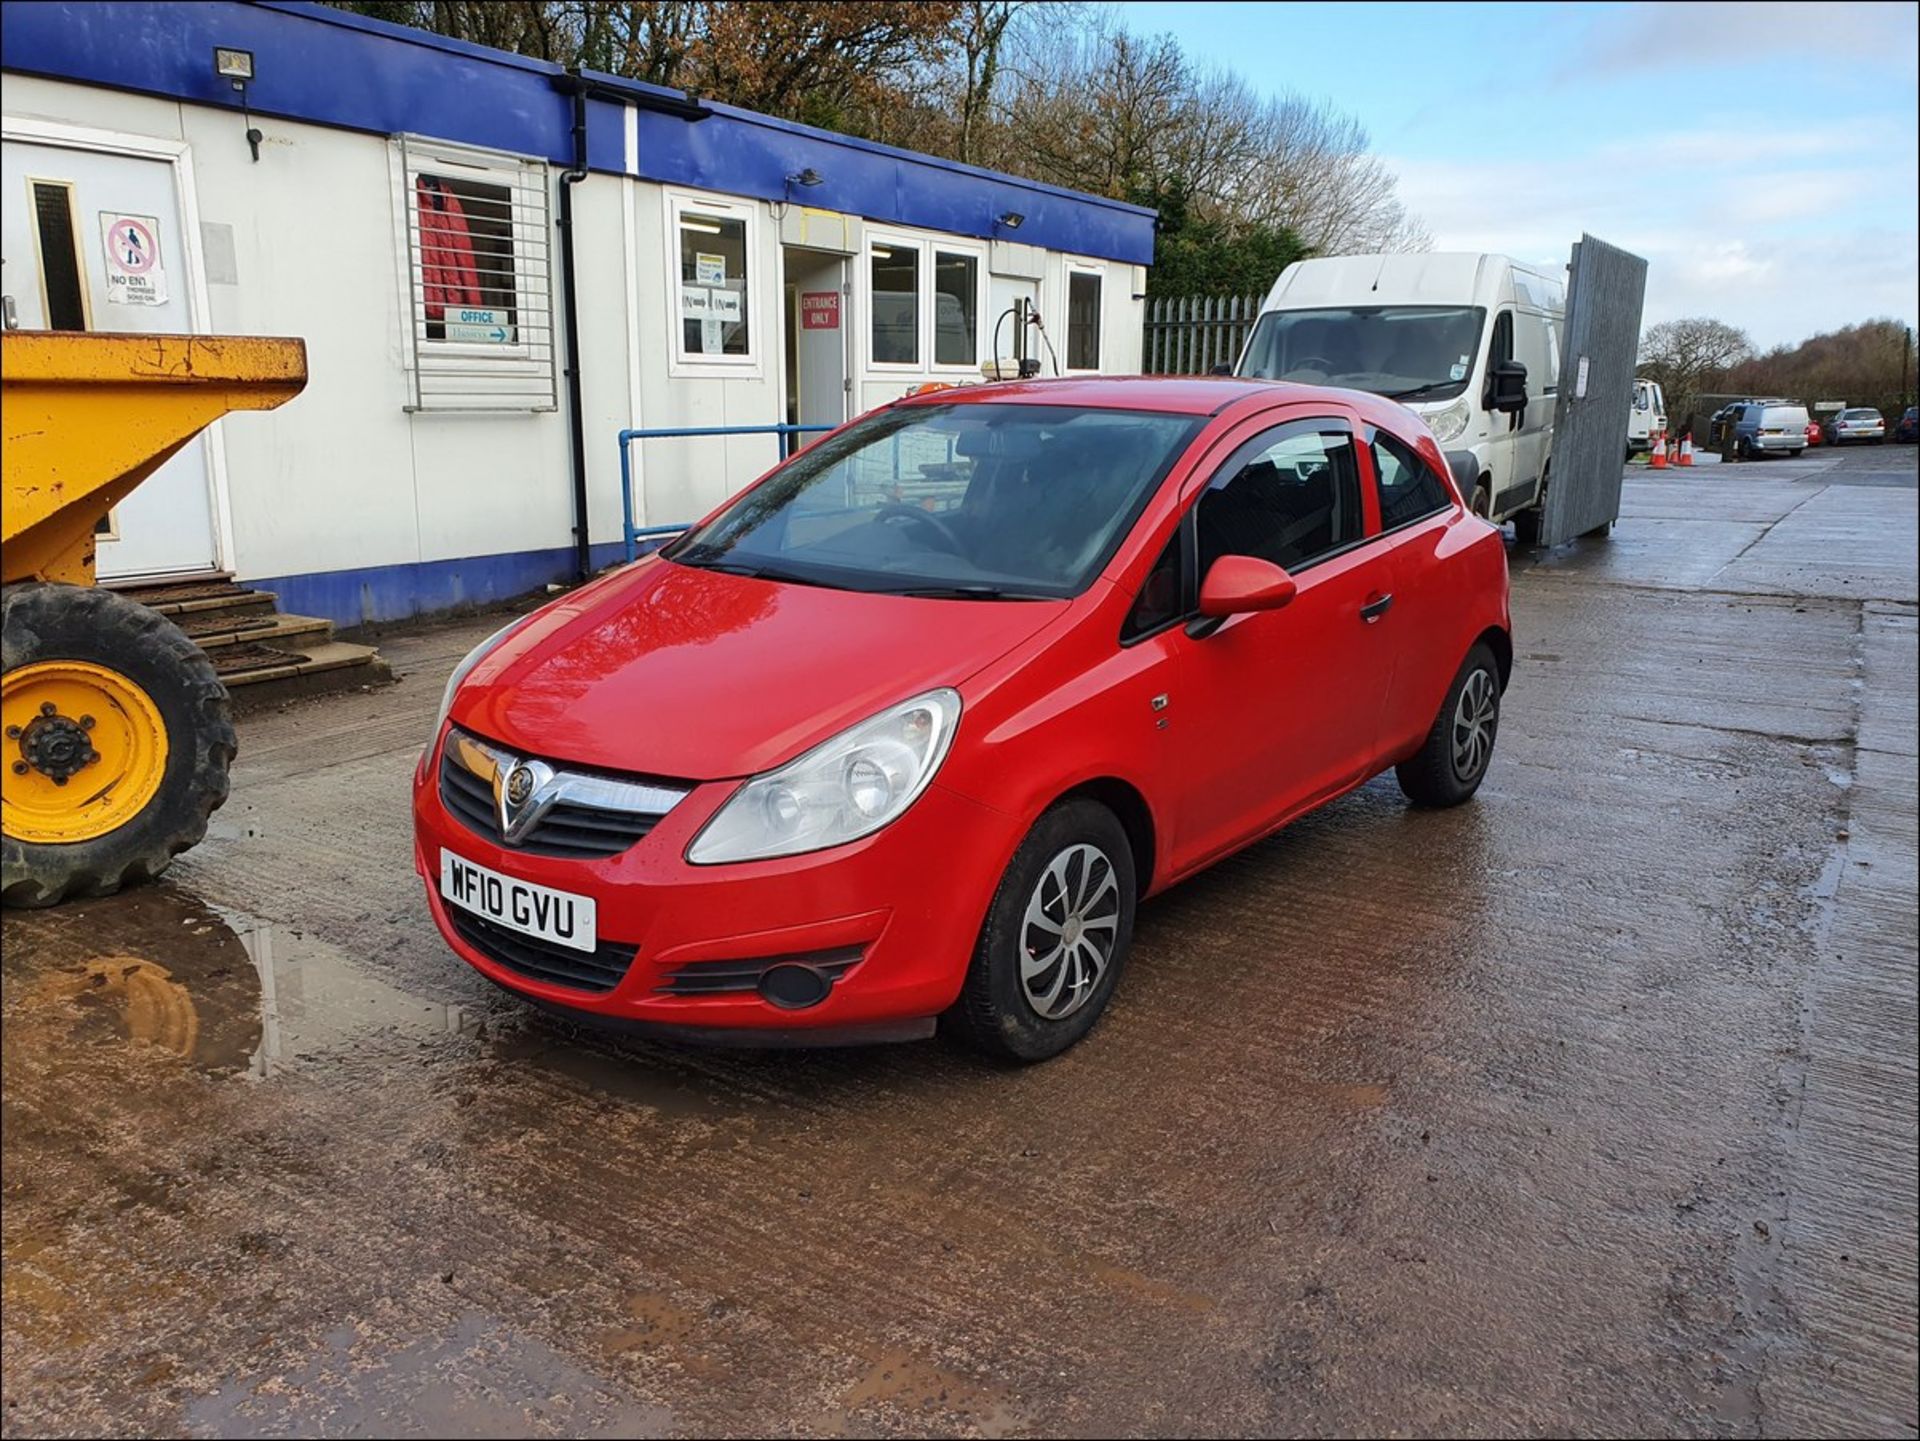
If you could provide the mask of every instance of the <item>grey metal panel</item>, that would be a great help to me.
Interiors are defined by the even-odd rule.
[[[1552,546],[1617,519],[1647,270],[1647,261],[1585,234],[1573,249],[1551,461],[1540,531],[1540,542]]]

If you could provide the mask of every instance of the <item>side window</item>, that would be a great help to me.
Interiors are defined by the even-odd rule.
[[[1413,450],[1383,432],[1375,434],[1371,449],[1379,489],[1383,532],[1438,513],[1450,506],[1451,498],[1444,483]]]
[[[1142,586],[1122,631],[1123,642],[1151,633],[1178,618],[1186,609],[1183,561],[1185,536],[1183,528],[1177,528],[1151,570]]]
[[[1317,422],[1290,425],[1254,439],[1232,457],[1201,498],[1196,511],[1201,576],[1222,555],[1246,555],[1268,560],[1290,571],[1300,569],[1332,551],[1359,540],[1364,532],[1353,438],[1345,429],[1316,429]]]

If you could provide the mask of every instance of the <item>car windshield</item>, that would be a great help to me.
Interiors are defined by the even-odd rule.
[[[1043,599],[1078,594],[1110,556],[1203,418],[1181,415],[1048,405],[981,402],[911,406],[880,412],[815,445],[665,552],[676,563],[851,590],[980,599]]]
[[[1352,388],[1403,399],[1444,400],[1460,394],[1472,373],[1485,313],[1478,307],[1382,306],[1265,312],[1258,320],[1238,372],[1245,376]]]

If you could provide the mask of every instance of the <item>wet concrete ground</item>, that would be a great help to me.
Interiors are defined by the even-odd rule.
[[[1441,815],[1408,812],[1388,777],[1144,908],[1127,983],[1091,1042],[1046,1067],[1008,1073],[941,1044],[830,1053],[742,1054],[611,1043],[530,1014],[454,961],[427,922],[409,860],[405,783],[452,661],[496,622],[482,618],[388,640],[404,684],[248,720],[232,800],[165,882],[114,900],[4,918],[4,1432],[11,1434],[1447,1433],[1916,1434],[1915,452],[1891,448],[1632,479],[1615,538],[1514,561],[1518,663],[1492,774],[1474,805]]]

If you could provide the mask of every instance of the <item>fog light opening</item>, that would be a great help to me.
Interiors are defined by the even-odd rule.
[[[787,963],[772,966],[761,976],[758,987],[759,994],[768,1002],[784,1009],[802,1009],[814,1006],[825,999],[832,986],[832,977],[810,965]]]

